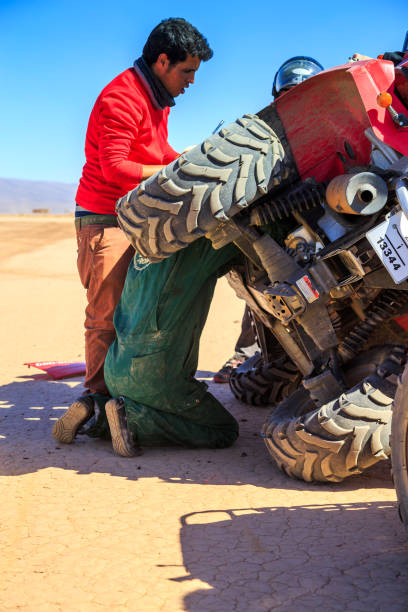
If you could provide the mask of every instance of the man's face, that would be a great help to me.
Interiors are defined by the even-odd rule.
[[[192,56],[188,54],[185,60],[175,64],[171,64],[166,54],[159,54],[158,60],[152,66],[152,70],[162,83],[172,97],[176,97],[181,94],[183,94],[190,84],[194,83],[195,74],[200,65],[201,61],[197,56]]]

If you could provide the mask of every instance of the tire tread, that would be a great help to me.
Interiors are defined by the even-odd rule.
[[[338,482],[350,476],[361,473],[366,469],[380,460],[387,459],[391,453],[390,438],[392,407],[396,386],[392,381],[396,371],[402,371],[406,358],[405,349],[397,345],[377,368],[376,372],[367,377],[338,398],[319,407],[315,405],[306,389],[300,388],[278,405],[265,422],[262,433],[269,452],[276,462],[289,476],[307,481]],[[407,490],[403,497],[407,504],[405,512],[408,521],[408,476],[405,475]],[[408,430],[408,415],[404,420]]]
[[[289,176],[288,161],[281,143],[274,131],[255,115],[246,115],[181,156],[119,200],[117,204],[118,223],[136,250],[153,262],[159,261],[178,251],[205,234],[211,233],[220,222],[224,222],[269,190],[279,185]]]

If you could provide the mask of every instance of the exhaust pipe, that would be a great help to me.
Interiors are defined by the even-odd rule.
[[[339,175],[331,180],[326,190],[326,200],[328,204],[334,211],[338,213],[358,215],[370,215],[375,213],[382,209],[386,203],[388,195],[388,190],[386,182],[376,174],[368,172],[361,172],[356,174],[351,174]]]

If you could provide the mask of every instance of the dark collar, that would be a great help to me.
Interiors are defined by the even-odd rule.
[[[158,109],[163,109],[166,107],[170,107],[175,105],[174,99],[167,90],[142,57],[135,60],[133,68],[141,79],[148,93],[153,105]]]

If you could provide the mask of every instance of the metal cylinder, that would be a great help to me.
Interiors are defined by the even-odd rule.
[[[373,214],[382,209],[387,200],[388,194],[388,190],[386,182],[376,174],[369,172],[361,172],[356,174],[346,174],[335,177],[330,182],[326,190],[326,200],[330,207],[338,213],[368,215]]]

